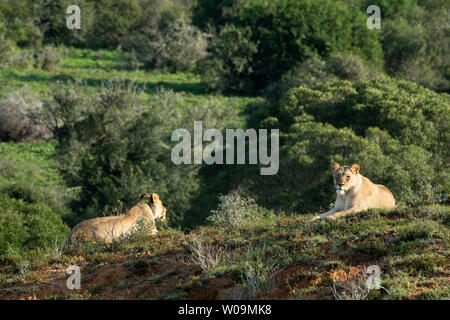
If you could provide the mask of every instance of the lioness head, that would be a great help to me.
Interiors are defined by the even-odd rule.
[[[356,163],[351,166],[341,166],[336,163],[331,164],[331,169],[333,172],[333,178],[337,195],[343,195],[350,189],[355,185],[356,181],[355,177],[359,174],[360,166]]]
[[[167,209],[163,206],[162,202],[159,198],[159,196],[155,193],[153,193],[150,198],[149,204],[153,212],[154,218],[161,218],[164,220],[166,217],[166,213]]]

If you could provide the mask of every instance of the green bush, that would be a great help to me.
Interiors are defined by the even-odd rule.
[[[0,68],[3,68],[8,67],[11,61],[12,57],[13,46],[12,42],[7,39],[5,39],[4,35],[0,33]]]
[[[379,72],[366,66],[360,58],[351,54],[343,53],[338,53],[325,61],[316,57],[311,58],[284,74],[279,81],[272,83],[264,89],[263,94],[269,99],[273,101],[277,101],[290,89],[301,86],[306,87],[312,87],[322,82],[341,79],[350,81],[363,80],[380,76]]]
[[[180,224],[187,209],[191,198],[196,194],[199,184],[196,174],[200,166],[175,165],[171,159],[170,145],[175,145],[170,140],[172,132],[178,128],[192,128],[195,120],[202,120],[205,127],[221,128],[229,112],[219,103],[209,103],[188,109],[180,107],[180,95],[171,91],[161,90],[144,101],[140,89],[135,86],[121,82],[105,83],[99,93],[92,93],[87,86],[72,84],[58,86],[51,92],[51,97],[44,105],[50,125],[59,143],[57,151],[59,167],[66,180],[69,187],[81,187],[80,199],[71,205],[80,218],[100,216],[104,211],[113,208],[119,200],[127,207],[135,203],[142,193],[157,193],[168,210],[167,218],[174,224]]]
[[[143,16],[144,12],[141,6],[142,1],[138,0],[120,0],[116,1],[100,0],[98,1],[92,1],[92,4],[95,15],[94,25],[92,27],[92,33],[87,41],[93,46],[100,47],[109,47],[111,48],[117,46],[122,38],[131,34],[139,25],[142,19],[152,18]]]
[[[338,79],[355,81],[356,80],[364,80],[369,78],[371,74],[374,74],[374,71],[372,71],[364,65],[364,62],[357,56],[351,54],[345,53],[337,53],[328,60],[326,65],[327,71],[331,74],[335,75]]]
[[[202,32],[191,24],[187,17],[182,16],[172,22],[168,22],[164,27],[147,28],[140,33],[131,36],[121,41],[124,48],[136,53],[136,56],[146,69],[152,69],[167,70],[171,72],[182,71],[192,71],[195,67],[198,61],[205,58],[207,54],[206,50],[208,35]]]
[[[43,44],[62,44],[96,48],[113,48],[119,45],[121,40],[134,34],[141,32],[145,26],[161,23],[170,20],[171,16],[177,16],[182,12],[188,12],[190,8],[190,1],[166,0],[120,0],[116,1],[98,0],[54,0],[50,1],[44,0],[39,1],[23,0],[5,0],[0,5],[0,19],[3,23],[0,27],[0,32],[4,32],[6,37],[21,47],[39,47]],[[71,5],[78,5],[81,10],[81,29],[69,30],[66,25],[67,14],[66,9]],[[164,17],[160,14],[164,10]]]
[[[129,52],[125,52],[123,53],[123,57],[120,63],[119,64],[121,68],[128,70],[139,70],[144,64],[138,58],[134,49],[133,49]]]
[[[282,76],[280,80],[272,83],[265,88],[263,92],[264,96],[273,101],[277,101],[289,91],[290,89],[302,86],[303,87],[311,87],[317,84],[317,83],[336,79],[336,77],[328,72],[326,66],[326,61],[316,57],[313,57],[290,70]]]
[[[14,68],[29,69],[36,68],[49,71],[56,72],[62,59],[61,55],[60,50],[56,49],[53,45],[47,45],[40,49],[23,49],[15,53],[12,52],[10,47],[10,52],[4,56],[4,66],[8,66]],[[4,48],[4,47],[0,47],[0,51]],[[8,44],[6,42],[5,46]],[[2,53],[0,52],[0,56]]]
[[[44,48],[36,52],[35,56],[36,62],[36,66],[44,70],[52,71],[56,71],[58,67],[61,60],[61,56],[57,50],[52,46],[45,46]]]
[[[40,115],[42,107],[42,103],[37,95],[26,87],[19,90],[8,92],[5,98],[0,101],[0,113],[2,116],[0,119],[0,141],[14,141],[18,142],[44,140],[51,138],[51,133],[40,119]]]
[[[383,38],[383,48],[385,55],[385,67],[388,72],[393,73],[398,72],[404,63],[418,58],[420,52],[425,44],[424,32],[423,28],[420,28],[410,25],[406,19],[400,18],[396,20],[386,22],[386,27],[390,32]]]
[[[244,197],[240,191],[233,191],[228,194],[220,197],[219,198],[219,204],[216,210],[211,210],[211,215],[207,218],[207,222],[217,226],[227,227],[231,228],[241,226],[246,220],[255,216],[258,210],[258,208],[254,200],[250,198]]]
[[[440,3],[440,1],[405,1],[382,1],[380,5],[383,18],[383,47],[386,71],[395,77],[412,81],[435,90],[448,92],[450,88],[449,75],[449,59],[447,58],[450,47],[448,28],[448,4]]]
[[[326,209],[333,201],[333,185],[329,164],[335,161],[346,166],[355,162],[361,164],[361,173],[376,183],[384,184],[391,189],[398,203],[434,203],[446,198],[442,193],[449,193],[450,169],[448,165],[450,138],[448,134],[450,122],[449,95],[439,94],[410,82],[382,78],[373,80],[351,82],[342,80],[324,83],[311,88],[300,87],[290,90],[279,103],[267,104],[265,113],[258,110],[260,119],[259,128],[280,128],[280,169],[278,175],[262,177],[256,171],[243,178],[240,172],[240,179],[247,190],[256,197],[257,202],[265,206],[306,212]]]
[[[368,127],[377,127],[388,132],[390,136],[398,140],[401,144],[418,146],[434,154],[433,166],[442,169],[450,155],[449,150],[450,137],[449,130],[450,122],[449,105],[450,97],[446,94],[439,94],[410,82],[384,78],[368,81],[360,81],[353,83],[342,81],[321,84],[313,89],[301,88],[292,90],[281,104],[279,117],[283,124],[291,124],[295,117],[300,116],[306,113],[312,115],[315,121],[331,124],[337,128],[350,127],[358,136],[364,136]]]
[[[389,19],[393,18],[397,16],[408,16],[418,5],[418,0],[399,0],[395,1],[385,0],[380,0],[375,3],[370,0],[360,0],[361,6],[361,10],[365,10],[371,5],[375,4],[380,7],[382,19]]]
[[[61,44],[83,46],[90,45],[94,47],[99,42],[104,45],[107,43],[105,37],[109,38],[110,34],[100,34],[103,30],[104,25],[110,21],[100,20],[100,16],[104,19],[99,10],[110,8],[104,5],[104,2],[99,1],[103,6],[96,10],[95,5],[98,1],[84,0],[53,0],[51,1],[42,1],[40,5],[40,13],[38,17],[39,27],[43,35],[45,44]],[[67,28],[66,19],[69,16],[66,11],[70,5],[77,5],[80,9],[80,21],[81,29],[77,29],[71,30]],[[122,19],[122,15],[118,15],[117,18],[121,27],[123,24]],[[127,10],[122,8],[125,18],[131,19],[131,16],[126,16]],[[130,1],[128,1],[131,7],[134,4]],[[117,29],[110,29],[113,32]]]
[[[193,14],[193,24],[205,30],[209,28],[217,28],[219,29],[226,24],[229,20],[239,14],[240,4],[243,2],[239,0],[197,0],[194,5],[192,10]]]
[[[317,1],[305,0],[282,0],[270,1],[258,0],[243,3],[239,14],[231,19],[228,25],[221,28],[218,38],[213,43],[210,49],[212,59],[219,59],[223,67],[223,72],[218,73],[220,80],[226,83],[227,88],[238,91],[260,89],[277,80],[295,65],[313,56],[328,57],[335,53],[342,52],[348,52],[357,55],[374,66],[381,66],[382,51],[378,39],[378,33],[367,29],[365,21],[366,17],[363,13],[352,7],[344,7],[332,1],[324,0]]]
[[[203,61],[199,67],[199,70],[202,75],[202,82],[212,90],[216,90],[225,91],[230,89],[240,91],[247,90],[251,85],[247,76],[253,72],[252,68],[253,58],[257,51],[257,45],[250,39],[252,31],[249,27],[237,27],[231,24],[227,24],[220,32],[218,37],[212,43],[209,57]]]
[[[40,3],[34,1],[24,0],[6,0],[1,2],[0,7],[0,21],[2,21],[4,25],[5,35],[6,38],[12,41],[21,47],[30,46],[40,46],[43,39],[43,33],[39,26],[39,20],[42,10]]]
[[[0,257],[11,251],[18,250],[28,250],[45,249],[52,246],[57,242],[61,243],[68,234],[69,230],[68,226],[63,223],[59,215],[55,213],[46,205],[42,203],[29,204],[21,200],[12,199],[3,194],[0,194]]]

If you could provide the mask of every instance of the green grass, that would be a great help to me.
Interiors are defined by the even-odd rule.
[[[144,89],[144,98],[154,93],[161,88],[169,89],[183,94],[183,98],[180,104],[180,108],[187,108],[206,103],[212,97],[201,82],[200,76],[193,73],[163,73],[158,71],[126,70],[121,67],[123,56],[122,52],[105,50],[97,51],[86,49],[68,48],[59,48],[58,50],[62,55],[62,60],[57,71],[53,72],[37,69],[12,68],[0,70],[0,96],[15,88],[26,86],[40,94],[43,100],[58,82],[73,81],[79,81],[96,90],[104,83],[108,81],[119,81],[132,82],[138,87]],[[219,95],[212,96],[226,106],[242,112],[247,104],[258,99],[253,97]],[[239,126],[245,123],[242,115]]]
[[[3,166],[0,169],[1,180],[0,178],[0,188],[16,183],[32,184],[44,188],[50,188],[64,185],[63,181],[56,166],[54,157],[55,153],[56,142],[15,143],[11,142],[0,142],[0,160]]]
[[[449,229],[444,224],[445,218],[450,212],[449,206],[435,205],[424,207],[399,209],[397,213],[375,210],[353,214],[333,221],[319,221],[312,224],[308,222],[312,215],[281,215],[259,219],[250,219],[244,224],[227,231],[219,226],[200,226],[187,234],[168,228],[160,231],[156,237],[144,234],[123,240],[111,249],[100,247],[93,249],[90,244],[67,248],[59,261],[64,264],[72,264],[80,259],[87,264],[82,269],[90,275],[102,274],[104,268],[128,268],[128,274],[120,284],[111,284],[111,292],[125,288],[137,296],[130,297],[169,299],[180,298],[204,290],[210,284],[214,287],[217,279],[227,279],[235,284],[235,296],[271,299],[278,288],[285,288],[283,299],[301,299],[334,298],[330,288],[334,282],[332,275],[337,272],[349,274],[356,269],[362,270],[370,265],[379,265],[383,289],[370,291],[368,299],[448,299],[449,284],[446,280],[450,274],[448,264],[450,252]],[[219,262],[212,270],[203,270],[192,261],[191,242],[194,236],[200,236],[206,254],[215,252],[221,255]],[[89,292],[94,297],[107,291],[104,285],[93,283]],[[32,268],[24,277],[36,277],[49,261]],[[242,235],[237,246],[233,241],[237,234]],[[147,268],[158,271],[149,276],[146,272]],[[135,286],[141,286],[139,290],[133,293]],[[364,230],[365,225],[371,225],[370,229]],[[397,217],[408,215],[409,219]],[[341,285],[347,285],[344,279]]]

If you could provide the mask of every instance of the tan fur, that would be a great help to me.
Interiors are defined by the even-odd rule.
[[[98,241],[102,241],[109,243],[127,234],[136,226],[136,222],[142,218],[153,225],[151,229],[151,234],[156,234],[157,230],[154,223],[157,218],[165,219],[166,209],[163,205],[157,194],[153,193],[151,197],[148,193],[141,196],[141,201],[128,210],[127,214],[95,218],[83,221],[74,227],[67,239],[68,243],[74,243],[78,241],[87,241],[91,240]]]
[[[395,200],[390,190],[382,185],[372,183],[370,180],[359,173],[360,165],[355,163],[351,166],[341,166],[334,162],[331,166],[335,186],[337,193],[336,201],[333,209],[321,215],[314,218],[313,220],[322,219],[334,219],[338,217],[346,215],[353,212],[363,211],[372,208],[382,208],[391,209],[395,207]]]

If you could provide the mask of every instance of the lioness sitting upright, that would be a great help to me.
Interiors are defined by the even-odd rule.
[[[156,218],[160,218],[165,219],[166,213],[166,209],[163,205],[157,194],[153,193],[151,196],[146,193],[141,196],[141,200],[124,214],[120,215],[95,218],[83,221],[74,227],[67,240],[69,244],[79,240],[88,241],[86,240],[102,241],[109,243],[127,234],[135,227],[138,220],[143,218],[147,222],[152,223],[151,234],[156,234],[157,230],[154,224]]]
[[[334,162],[331,166],[336,191],[337,195],[334,208],[323,214],[314,218],[313,220],[330,218],[334,219],[338,217],[346,215],[350,213],[366,210],[370,208],[382,208],[391,209],[395,207],[395,201],[393,195],[389,189],[382,185],[372,183],[369,179],[359,174],[360,168],[359,164],[354,163],[351,167],[347,166],[342,167]]]

